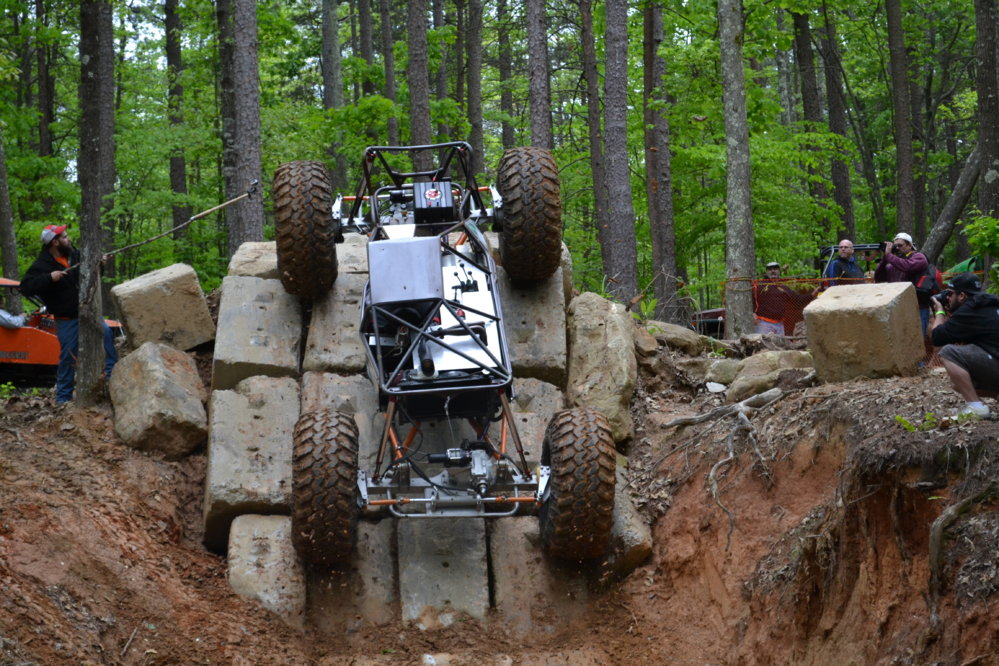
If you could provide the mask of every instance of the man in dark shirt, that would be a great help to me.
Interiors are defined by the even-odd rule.
[[[967,404],[958,414],[972,414],[983,418],[989,416],[991,410],[980,401],[979,392],[993,394],[999,390],[999,297],[981,292],[981,282],[973,273],[963,273],[953,278],[946,286],[952,291],[930,298],[934,313],[930,326],[933,346],[942,347],[939,353],[955,391],[963,397]]]
[[[27,296],[36,296],[42,300],[47,310],[55,319],[57,336],[60,346],[60,357],[56,378],[56,402],[63,403],[72,400],[75,383],[76,360],[79,354],[79,272],[80,254],[74,248],[66,233],[66,226],[48,225],[41,232],[42,251],[27,271],[20,285],[20,290]],[[109,327],[104,322],[105,375],[109,378],[117,359],[117,355]]]
[[[839,242],[837,254],[829,263],[822,277],[842,279],[838,282],[834,281],[833,284],[855,284],[861,282],[865,277],[864,271],[857,263],[854,256],[854,249],[852,241],[844,239]]]

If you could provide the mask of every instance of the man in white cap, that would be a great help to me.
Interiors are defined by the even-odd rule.
[[[895,237],[893,241],[884,243],[881,260],[875,271],[874,279],[876,283],[893,282],[911,282],[915,285],[927,270],[929,264],[925,254],[917,252],[910,235],[904,232],[899,232]],[[929,296],[922,297],[917,294],[921,322],[924,335],[925,335],[929,318],[930,309]]]

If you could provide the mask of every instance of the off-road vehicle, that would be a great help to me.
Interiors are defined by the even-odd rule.
[[[364,151],[356,195],[334,197],[322,162],[295,161],[278,167],[273,184],[279,274],[286,290],[308,301],[324,297],[337,276],[336,244],[347,233],[365,234],[369,273],[359,313],[361,338],[384,422],[373,467],[359,469],[358,432],[354,415],[328,408],[301,414],[294,433],[293,541],[306,564],[334,568],[351,555],[358,517],[390,514],[398,518],[497,517],[538,512],[543,545],[554,555],[579,560],[603,555],[609,541],[614,497],[615,463],[613,440],[605,418],[593,409],[575,408],[556,413],[547,428],[539,466],[530,468],[511,408],[513,375],[505,331],[496,264],[484,228],[498,228],[500,259],[510,281],[522,285],[546,279],[559,267],[561,248],[561,214],[557,171],[549,152],[532,148],[509,149],[500,161],[497,185],[480,189],[469,168],[472,146],[458,142],[406,147],[374,146]],[[431,155],[434,166],[427,170],[401,170],[416,154]],[[435,432],[459,433],[451,447],[426,432],[432,423]],[[484,205],[486,191],[493,206]]]

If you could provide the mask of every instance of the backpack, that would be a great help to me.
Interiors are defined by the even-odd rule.
[[[916,290],[918,302],[922,305],[928,304],[930,298],[940,293],[943,285],[943,275],[935,265],[929,264],[923,274],[912,281]]]

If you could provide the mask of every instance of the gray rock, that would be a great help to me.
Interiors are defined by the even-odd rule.
[[[366,273],[341,273],[327,294],[315,302],[303,360],[303,371],[335,372],[346,375],[357,374],[364,371],[367,358],[359,332],[361,302],[367,277]]]
[[[550,278],[530,287],[516,287],[511,283],[501,266],[496,272],[502,306],[504,326],[515,376],[536,378],[558,386],[564,386],[566,378],[566,320],[563,279],[560,269]]]
[[[731,384],[735,379],[742,366],[742,361],[735,359],[716,359],[718,360],[709,361],[707,371],[704,376],[706,381],[715,382],[727,385]]]
[[[609,421],[616,441],[628,440],[633,436],[634,428],[630,412],[630,403],[634,391],[637,372],[633,338],[633,323],[630,315],[621,305],[588,292],[575,298],[570,305],[568,323],[571,350],[567,396],[571,405],[592,407],[603,413]]]
[[[259,601],[263,607],[279,616],[289,625],[300,629],[304,625],[306,601],[306,587],[304,570],[295,553],[291,538],[291,519],[285,516],[244,515],[233,520],[230,532],[228,550],[228,580],[234,591],[241,596]]]
[[[160,452],[170,460],[183,457],[205,442],[208,432],[207,415],[203,404],[207,396],[193,359],[186,354],[159,343],[147,342],[119,361],[113,372],[109,389],[115,413],[115,430],[126,444],[139,450]]]
[[[215,338],[215,327],[194,269],[186,264],[175,264],[138,277],[115,286],[111,290],[112,298],[130,345],[136,348],[146,342],[160,342],[183,352]]]
[[[645,323],[645,327],[657,340],[666,344],[669,348],[678,350],[692,356],[700,354],[704,349],[702,336],[688,328],[665,322],[650,320]]]
[[[789,350],[760,352],[741,361],[741,367],[735,379],[729,387],[726,397],[729,402],[738,402],[776,386],[782,371],[790,369],[810,369],[813,365],[813,359],[809,352]]]
[[[608,562],[609,569],[619,578],[625,577],[648,560],[652,552],[652,535],[648,524],[635,506],[631,495],[628,490],[626,473],[627,459],[619,455],[616,474],[615,499],[611,544],[611,552]]]
[[[267,279],[280,279],[277,267],[276,244],[273,240],[269,242],[244,242],[237,250],[230,260],[227,274],[231,276],[243,276]]]

